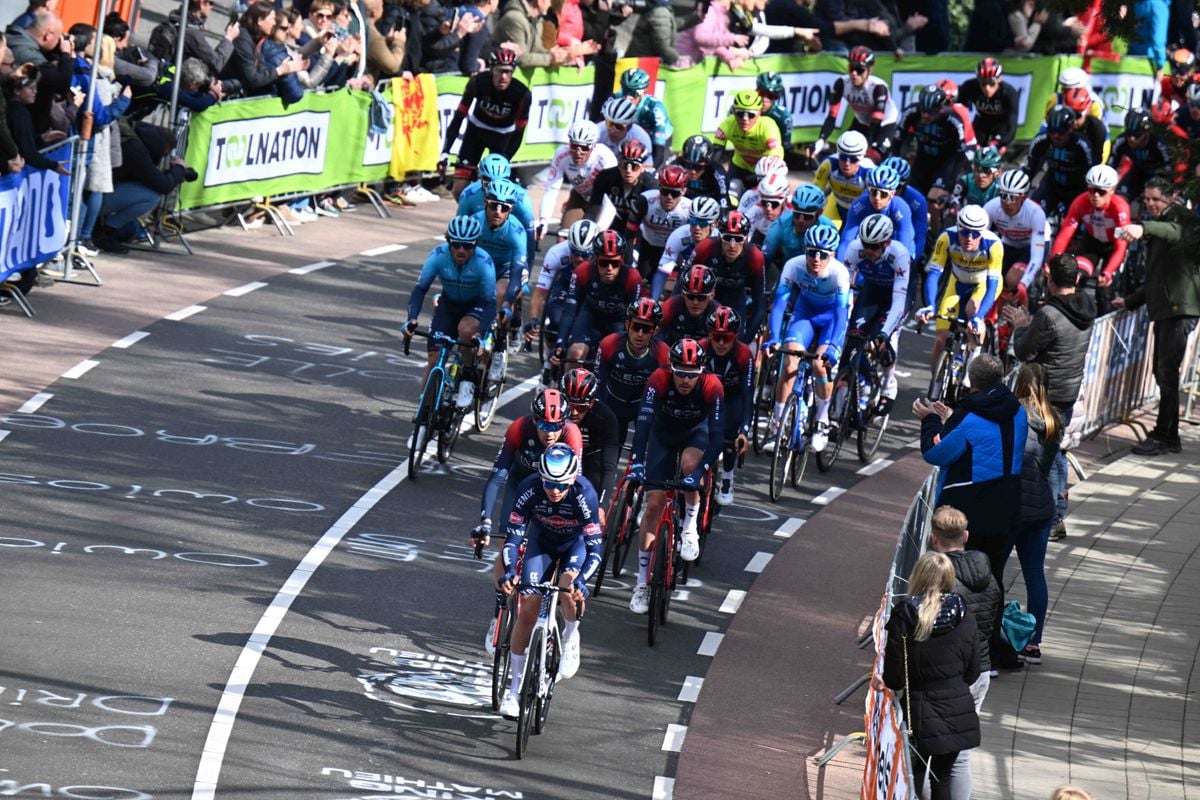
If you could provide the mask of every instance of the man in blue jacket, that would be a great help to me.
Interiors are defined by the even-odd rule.
[[[980,355],[967,367],[971,390],[953,410],[940,402],[931,403],[925,398],[917,398],[912,410],[921,421],[921,447],[926,462],[940,468],[936,505],[952,505],[966,514],[971,535],[967,549],[981,550],[988,555],[998,582],[1002,584],[1002,573],[996,574],[1003,563],[1007,538],[1020,524],[1021,468],[1027,429],[1026,412],[1003,381],[1003,368],[999,361],[990,355]]]

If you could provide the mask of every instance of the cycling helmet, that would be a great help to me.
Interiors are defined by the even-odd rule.
[[[733,110],[744,110],[761,111],[762,107],[762,98],[755,90],[741,90],[734,95]]]
[[[735,210],[728,213],[721,222],[719,228],[722,234],[748,235],[750,228],[750,222],[744,213]]]
[[[859,229],[859,240],[866,245],[884,244],[892,238],[894,231],[894,226],[891,220],[885,215],[876,213],[870,215],[864,219]]]
[[[567,418],[567,412],[565,399],[559,390],[554,388],[543,388],[536,393],[531,403],[531,414],[535,422],[540,422],[554,424],[560,424],[565,422]]]
[[[1046,119],[1047,131],[1054,133],[1063,133],[1070,132],[1077,117],[1076,112],[1067,106],[1059,104],[1052,107],[1048,113]]]
[[[765,199],[771,199],[784,200],[790,192],[790,184],[786,175],[775,173],[768,175],[759,182],[758,187],[760,198]]]
[[[761,179],[772,173],[781,173],[786,176],[788,169],[786,162],[780,157],[768,155],[760,158],[755,165],[755,173]]]
[[[507,158],[497,153],[489,153],[480,160],[478,167],[478,174],[481,181],[488,181],[505,180],[511,178],[511,165]]]
[[[856,69],[868,69],[872,68],[875,62],[875,56],[872,50],[865,46],[859,45],[851,49],[848,54],[849,68],[853,71]]]
[[[957,102],[958,92],[958,85],[951,79],[945,78],[937,81],[936,86],[941,89],[946,94],[946,103],[952,103]]]
[[[1001,165],[1002,157],[998,150],[990,146],[977,151],[974,161],[974,167],[977,169],[998,170]]]
[[[885,165],[881,165],[873,169],[868,176],[866,180],[866,185],[870,188],[892,191],[897,190],[901,181],[898,173],[890,167]]]
[[[822,210],[827,202],[827,198],[822,190],[810,183],[802,183],[794,190],[792,201],[793,210],[812,212]]]
[[[650,83],[650,76],[646,71],[639,68],[632,68],[624,72],[621,76],[620,82],[623,93],[627,95],[631,95],[637,92],[648,90]]]
[[[911,176],[911,166],[907,160],[897,156],[891,156],[883,161],[882,165],[895,170],[902,183],[908,181]]]
[[[581,120],[572,124],[568,131],[568,139],[571,144],[583,144],[591,146],[597,143],[599,136],[599,131],[597,125],[590,120]]]
[[[510,49],[501,47],[497,47],[487,56],[487,64],[489,68],[500,66],[503,67],[510,67],[515,69],[518,64],[519,59],[516,52]]]
[[[690,137],[684,141],[681,151],[681,158],[689,163],[698,164],[705,164],[710,160],[713,150],[713,145],[707,137],[698,134]]]
[[[637,322],[652,325],[657,327],[661,321],[663,315],[661,304],[652,298],[643,297],[627,305],[626,316],[626,321],[630,323]]]
[[[460,215],[453,218],[449,223],[446,234],[447,238],[454,241],[476,242],[482,233],[483,223],[474,216]]]
[[[1066,106],[1078,114],[1083,114],[1089,110],[1093,101],[1091,93],[1088,88],[1080,86],[1067,89],[1062,92],[1062,104]]]
[[[1151,124],[1151,115],[1146,109],[1131,109],[1126,114],[1124,121],[1124,131],[1127,136],[1136,136],[1149,132]]]
[[[980,205],[970,204],[963,207],[959,212],[957,219],[957,227],[960,230],[971,231],[983,231],[987,229],[990,223],[989,216]]]
[[[702,196],[701,197],[693,198],[690,211],[690,216],[702,220],[710,224],[718,219],[721,213],[720,204],[714,198]]]
[[[566,371],[562,377],[560,383],[561,392],[566,396],[568,402],[579,403],[585,403],[594,400],[598,393],[598,381],[594,373],[585,368],[578,367]]]
[[[707,330],[711,333],[738,334],[741,326],[741,319],[735,310],[728,306],[720,306],[710,312],[706,320]]]
[[[615,124],[630,125],[636,120],[637,110],[636,103],[628,97],[623,95],[613,95],[604,101],[601,111],[604,119]]]
[[[840,156],[862,157],[866,155],[869,146],[866,137],[860,132],[853,130],[848,130],[839,137],[837,141],[837,149]]]
[[[683,338],[674,344],[670,351],[670,361],[673,368],[679,369],[702,370],[707,360],[707,355],[704,349],[697,340],[690,338]]]
[[[568,231],[568,243],[570,248],[575,251],[591,253],[594,249],[596,239],[601,232],[600,227],[594,221],[587,219],[581,219],[572,224]]]
[[[658,172],[658,180],[660,188],[681,189],[686,188],[688,181],[687,171],[683,167],[676,165],[669,165]]]
[[[926,113],[935,113],[941,110],[945,106],[947,99],[945,92],[938,85],[929,85],[922,88],[918,96],[918,106],[920,111]]]
[[[1081,86],[1087,86],[1088,82],[1088,76],[1086,72],[1079,67],[1068,67],[1061,72],[1059,76],[1059,85],[1065,89]]]
[[[998,59],[991,57],[986,57],[978,63],[976,71],[977,77],[982,81],[986,81],[999,80],[1003,74],[1003,68],[1001,63]]]
[[[1081,273],[1086,276],[1091,276],[1095,270],[1095,266],[1091,260],[1092,259],[1082,256],[1076,256],[1077,273]]]
[[[547,483],[570,484],[574,482],[580,473],[580,459],[572,447],[564,443],[555,443],[546,449],[540,458],[539,471],[542,480]]]
[[[1194,83],[1189,84],[1187,91],[1187,102],[1189,106],[1200,106],[1200,83]]]
[[[1085,179],[1087,186],[1102,189],[1111,190],[1115,188],[1120,180],[1117,171],[1112,167],[1104,164],[1100,164],[1090,168],[1086,174]]]
[[[1173,105],[1171,101],[1165,98],[1160,98],[1151,104],[1149,112],[1152,120],[1159,125],[1173,125],[1175,113]]]
[[[638,140],[632,138],[628,138],[621,143],[618,149],[618,154],[621,160],[630,161],[643,162],[647,153],[647,149],[644,143]]]
[[[623,262],[625,254],[625,241],[621,234],[614,230],[605,230],[598,235],[594,242],[594,253],[596,261],[613,262],[611,261]]]
[[[805,233],[804,244],[806,248],[812,248],[831,252],[836,251],[840,243],[840,234],[836,227],[823,223],[810,227]]]
[[[1029,192],[1031,181],[1028,173],[1021,169],[1013,169],[1003,172],[998,181],[998,190],[1000,193],[1016,195],[1025,195]]]
[[[485,192],[485,199],[491,200],[507,204],[511,206],[517,202],[518,196],[518,188],[516,184],[509,180],[505,179],[495,180],[490,182]]]
[[[766,72],[758,75],[756,82],[757,91],[761,94],[766,94],[776,98],[780,96],[784,93],[784,87],[782,77],[776,72]]]
[[[1190,50],[1181,47],[1173,51],[1169,58],[1169,62],[1171,73],[1178,76],[1187,75],[1193,70],[1196,61],[1195,56]]]
[[[700,295],[708,295],[715,292],[716,278],[712,271],[701,265],[694,263],[683,277],[681,292]]]

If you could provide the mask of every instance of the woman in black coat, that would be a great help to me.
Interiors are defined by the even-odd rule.
[[[907,690],[903,703],[909,728],[914,786],[919,789],[929,775],[932,800],[950,800],[950,772],[959,752],[980,745],[980,725],[969,689],[981,672],[976,623],[961,597],[953,592],[955,573],[950,559],[942,553],[927,552],[917,561],[910,578],[910,596],[895,605],[887,625],[888,634],[884,662],[884,682],[892,691]]]

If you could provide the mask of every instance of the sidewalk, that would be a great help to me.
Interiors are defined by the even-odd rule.
[[[984,746],[974,756],[974,799],[1048,798],[1055,787],[1069,782],[1090,790],[1099,800],[1181,798],[1200,790],[1200,709],[1192,695],[1199,689],[1200,599],[1200,430],[1184,424],[1184,452],[1152,458],[1127,455],[1103,467],[1072,488],[1068,539],[1050,545],[1045,564],[1051,605],[1042,642],[1043,663],[993,680],[981,714]],[[1009,597],[1026,600],[1015,554],[1008,563]]]

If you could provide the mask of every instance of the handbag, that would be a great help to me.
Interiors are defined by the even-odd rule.
[[[1002,637],[1017,653],[1021,653],[1028,644],[1032,637],[1036,628],[1036,618],[1030,613],[1022,611],[1019,601],[1013,599],[1005,607],[1001,622],[1000,631]]]

